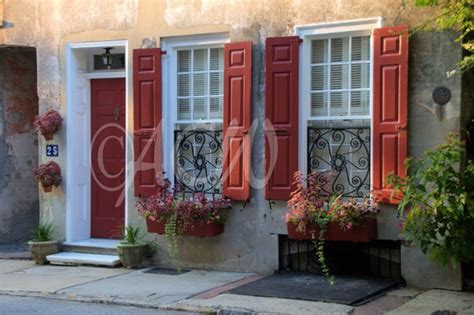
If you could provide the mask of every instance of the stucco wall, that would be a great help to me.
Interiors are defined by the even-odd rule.
[[[34,117],[38,110],[36,82],[36,54],[34,49],[0,49],[0,244],[22,242],[29,239],[33,228],[38,222],[39,214],[38,189],[31,172],[32,167],[37,166],[37,136],[32,125]]]
[[[404,4],[403,0],[360,1],[306,0],[227,1],[171,0],[115,0],[73,1],[5,0],[5,19],[14,23],[14,27],[4,30],[6,43],[35,46],[38,51],[38,88],[40,111],[53,106],[66,114],[65,83],[65,43],[120,39],[128,40],[130,57],[132,49],[140,47],[143,38],[148,37],[162,38],[172,36],[224,32],[228,32],[232,41],[254,40],[253,83],[253,117],[263,121],[264,113],[264,41],[266,37],[293,34],[296,25],[380,16],[384,17],[384,25],[414,24],[433,14],[429,9],[414,9]],[[416,157],[426,149],[442,141],[445,131],[459,128],[460,102],[459,93],[460,83],[459,78],[446,79],[445,72],[453,67],[460,54],[459,49],[452,42],[453,34],[426,34],[410,37],[410,67],[409,152]],[[264,197],[263,189],[252,189],[252,199],[244,209],[240,203],[235,204],[224,235],[211,239],[187,239],[181,244],[183,263],[188,266],[217,269],[271,272],[278,267],[278,255],[277,233],[286,233],[283,217],[286,208],[284,203],[276,203],[270,208]],[[52,195],[42,198],[41,205],[42,213],[55,218],[60,238],[65,238],[65,183]],[[380,239],[397,239],[399,230],[394,207],[384,206],[379,219]],[[263,178],[263,129],[259,127],[253,144],[252,165],[254,175]],[[453,96],[449,105],[438,109],[431,99],[432,88],[442,83],[450,88]],[[423,277],[430,276],[434,265],[426,270],[417,270],[418,279],[406,272],[408,282],[423,286]],[[161,263],[167,264],[166,246],[160,237],[160,249],[156,259]],[[133,222],[138,220],[134,208],[135,200],[129,192],[129,216]],[[55,140],[65,149],[67,125]],[[441,276],[439,284],[430,282],[431,286],[455,288],[460,287],[443,281]],[[66,156],[62,155],[57,160],[64,171],[66,167]],[[130,105],[126,113],[132,118],[133,110]],[[408,251],[403,251],[407,258],[416,257]],[[132,130],[133,119],[129,119],[128,130]],[[130,76],[128,89],[132,92],[132,81]],[[133,105],[131,92],[127,101]],[[458,275],[454,283],[460,283]],[[40,149],[40,160],[44,158]],[[410,263],[409,268],[417,268]]]

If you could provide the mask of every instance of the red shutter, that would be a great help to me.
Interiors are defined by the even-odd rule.
[[[224,106],[223,111],[224,115],[223,128],[224,132],[223,147],[224,153],[223,176],[223,189],[224,195],[234,200],[247,200],[250,195],[250,187],[249,182],[250,174],[251,152],[251,142],[250,135],[248,134],[251,123],[251,102],[252,95],[251,91],[252,61],[252,41],[237,43],[229,43],[224,46]]]
[[[161,60],[161,49],[157,48],[152,49],[135,49],[133,53],[133,73],[134,95],[134,167],[135,171],[134,184],[135,196],[142,197],[149,196],[156,193],[156,177],[161,174],[162,143],[161,142],[162,93],[161,80],[162,73]]]
[[[406,171],[404,163],[407,156],[407,122],[408,110],[407,106],[408,72],[408,27],[403,25],[398,27],[387,27],[374,30],[374,47],[373,124],[373,184],[374,194],[377,202],[397,204],[401,196],[396,196],[391,200],[392,189],[386,185],[386,177],[389,172],[401,176],[406,176]]]
[[[298,86],[299,49],[300,37],[288,37],[266,38],[265,65],[266,69],[265,78],[265,113],[266,117],[265,128],[266,139],[265,146],[265,171],[267,180],[265,193],[267,199],[280,200],[288,200],[292,189],[293,174],[298,170]]]

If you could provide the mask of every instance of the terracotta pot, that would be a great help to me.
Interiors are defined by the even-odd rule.
[[[53,133],[46,133],[48,134],[43,134],[44,139],[47,141],[49,141],[53,139],[54,135]]]
[[[165,230],[165,223],[164,221],[156,222],[158,221],[153,221],[147,218],[146,220],[147,226],[147,231],[150,233],[156,233],[161,235],[164,234]]]
[[[223,224],[213,223],[208,224],[204,222],[197,222],[188,227],[184,230],[184,235],[202,237],[213,237],[223,233],[224,231],[224,226]]]
[[[325,234],[325,240],[334,241],[368,242],[377,238],[377,219],[371,219],[357,225],[353,225],[351,229],[347,230],[343,230],[338,223],[330,222],[327,227],[327,230]],[[316,225],[307,227],[306,231],[303,233],[296,230],[296,225],[287,222],[288,236],[291,239],[308,240],[312,239],[312,233],[317,239],[319,236],[319,226]]]
[[[30,249],[31,256],[32,256],[36,263],[41,265],[46,264],[48,263],[47,256],[50,255],[57,253],[59,250],[59,242],[57,241],[37,242],[32,241],[28,242]]]
[[[224,225],[222,224],[214,223],[208,224],[204,222],[197,222],[188,227],[183,231],[183,235],[191,236],[204,237],[213,237],[223,233],[224,231]],[[165,222],[163,221],[158,222],[147,219],[147,228],[148,232],[152,233],[156,233],[161,235],[165,233]]]
[[[41,186],[43,187],[43,191],[44,193],[48,193],[52,191],[52,186]]]
[[[125,244],[121,243],[117,245],[117,253],[122,263],[125,268],[139,268],[143,263],[146,244]]]

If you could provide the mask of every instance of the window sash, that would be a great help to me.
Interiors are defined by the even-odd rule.
[[[175,76],[177,84],[176,95],[176,101],[177,107],[175,119],[177,123],[181,123],[185,122],[190,123],[194,122],[198,123],[209,122],[223,122],[223,47],[188,47],[185,49],[176,50],[177,59]],[[195,70],[195,53],[200,50],[205,51],[205,55],[201,69]],[[196,96],[196,75],[202,75],[203,85],[201,93]],[[187,80],[187,91],[186,95],[180,95],[180,78]],[[186,67],[181,67],[180,63],[179,54],[184,52],[188,52]],[[216,61],[212,62],[212,54],[217,51],[217,65],[217,69],[211,67],[212,64],[216,65]],[[205,108],[201,111],[196,111],[196,104]],[[188,109],[185,111],[180,111],[181,101],[183,107]],[[217,78],[217,86],[213,85],[213,81],[215,84]],[[215,74],[220,74],[216,78]]]
[[[372,73],[372,68],[371,37],[366,34],[335,34],[332,36],[326,36],[322,38],[310,38],[308,47],[307,64],[304,66],[309,73],[308,100],[309,111],[308,120],[332,119],[337,120],[343,119],[360,118],[366,119],[371,117]],[[341,58],[348,59],[340,61],[331,61],[333,52],[332,45],[335,39],[341,39]],[[331,88],[333,77],[334,66],[341,66],[341,77],[338,86]],[[318,48],[312,45],[316,45],[317,41],[321,41],[324,47],[318,47],[324,54],[322,57],[323,62],[313,62],[313,55]],[[360,38],[359,51],[357,60],[353,60],[352,46],[354,38]],[[360,65],[360,78],[357,80],[359,87],[352,87],[353,82],[354,65]],[[337,96],[340,100],[341,114],[332,113],[336,110],[331,98]],[[354,99],[359,99],[358,106],[359,110],[356,110]],[[323,77],[316,81],[315,75],[322,75]],[[318,66],[323,71],[318,73]],[[361,65],[369,65],[365,68]],[[358,96],[352,92],[358,92]],[[363,61],[358,59],[363,57]],[[318,89],[319,84],[322,88]]]

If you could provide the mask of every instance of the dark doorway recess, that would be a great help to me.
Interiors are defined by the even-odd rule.
[[[38,112],[37,73],[36,49],[31,47],[9,46],[0,46],[0,245],[22,244],[31,238],[31,232],[38,223],[39,217],[39,198],[38,187],[30,170],[38,165],[38,137],[33,125],[34,119]]]
[[[391,241],[377,240],[366,243],[360,243],[333,241],[325,241],[325,257],[332,274],[359,277],[367,277],[393,281],[399,283],[404,283],[401,273],[400,256],[400,241]],[[295,240],[290,239],[285,235],[279,235],[279,270],[305,272],[319,274],[320,272],[318,260],[315,253],[314,246],[312,241]]]

